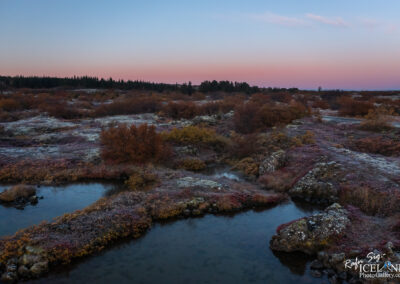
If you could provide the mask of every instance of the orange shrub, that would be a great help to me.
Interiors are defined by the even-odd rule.
[[[10,202],[14,201],[19,198],[28,198],[31,196],[36,194],[36,190],[33,186],[29,186],[21,184],[20,185],[16,185],[0,193],[0,201],[6,202]]]
[[[190,158],[188,159],[184,159],[180,161],[179,162],[178,164],[179,168],[182,168],[189,171],[201,171],[205,169],[206,167],[206,165],[204,161],[200,159],[196,158]]]
[[[368,186],[354,186],[342,185],[339,192],[339,196],[341,204],[350,204],[358,207],[364,212],[368,214],[375,215],[382,215],[387,216],[399,212],[398,204],[400,197],[396,191],[392,192],[390,190],[383,192],[378,191],[378,190]]]
[[[288,106],[272,106],[266,105],[261,108],[258,113],[259,119],[263,126],[270,127],[280,125],[284,125],[289,123],[296,119],[303,117],[309,112],[306,107],[299,103],[293,103]]]
[[[228,143],[227,139],[219,135],[212,129],[195,126],[189,126],[179,129],[175,128],[169,132],[163,132],[162,135],[163,139],[173,143],[187,145],[187,144],[194,145],[207,146],[212,147],[216,149],[223,149],[226,145]]]
[[[106,130],[103,130],[100,137],[102,146],[102,157],[104,160],[116,163],[136,163],[159,162],[167,158],[170,153],[169,148],[164,143],[160,135],[156,131],[154,126],[148,126],[146,123],[137,127],[134,125],[128,126],[123,124],[116,127],[111,127]]]
[[[252,158],[248,157],[243,159],[236,164],[235,164],[234,168],[239,170],[248,176],[258,176],[259,168],[259,164]]]
[[[361,123],[359,128],[363,130],[379,132],[393,129],[393,127],[390,123],[388,118],[392,115],[393,115],[394,111],[393,109],[386,109],[381,107],[373,110],[370,110],[366,116],[366,120]]]
[[[149,171],[144,170],[133,173],[126,182],[125,180],[125,184],[129,187],[129,189],[134,191],[143,189],[147,189],[156,183],[158,179],[157,175]]]

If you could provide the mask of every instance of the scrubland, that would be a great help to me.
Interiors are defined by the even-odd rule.
[[[232,212],[257,207],[268,207],[291,198],[302,199],[309,203],[327,206],[337,202],[347,212],[346,227],[334,238],[328,238],[319,244],[317,252],[349,252],[356,249],[362,253],[372,247],[383,250],[390,241],[393,250],[400,249],[399,221],[400,173],[400,92],[364,92],[279,90],[261,89],[251,94],[243,92],[202,92],[198,90],[188,94],[174,91],[100,90],[91,92],[64,89],[15,89],[0,95],[0,179],[2,183],[27,185],[56,184],[92,180],[100,181],[109,180],[118,182],[126,189],[122,192],[102,199],[87,208],[61,216],[54,221],[23,229],[12,236],[0,240],[0,266],[4,279],[8,277],[12,280],[39,277],[50,269],[103,249],[117,240],[126,237],[139,237],[158,220]],[[223,166],[241,175],[243,179],[235,180],[209,175],[208,171],[216,166]],[[279,250],[311,252],[303,247],[285,247],[279,242]],[[277,229],[277,234],[283,235],[293,225],[287,224]],[[25,263],[19,260],[29,257],[37,260]]]

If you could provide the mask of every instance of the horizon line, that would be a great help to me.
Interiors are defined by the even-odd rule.
[[[61,76],[47,75],[6,75],[0,74],[0,78],[3,77],[9,77],[14,78],[18,77],[27,78],[44,78],[63,79],[86,78],[84,77],[107,81],[111,80],[115,82],[121,81],[124,82],[139,82],[155,84],[176,85],[182,85],[191,83],[194,88],[195,87],[199,87],[203,82],[212,82],[214,81],[219,82],[242,83],[247,83],[251,87],[257,87],[261,89],[296,89],[302,91],[317,91],[321,86],[321,91],[339,91],[352,92],[350,91],[359,92],[375,92],[379,91],[384,92],[395,92],[400,91],[400,89],[394,88],[372,89],[363,89],[333,88],[325,89],[322,85],[315,88],[300,88],[295,86],[289,87],[284,87],[260,85],[252,85],[245,81],[221,80],[204,80],[197,84],[192,84],[191,80],[182,82],[168,83],[160,81],[153,81],[137,79],[125,79],[121,78],[115,79],[111,76],[107,78],[105,77],[86,75]],[[50,88],[44,88],[47,89],[52,89]]]

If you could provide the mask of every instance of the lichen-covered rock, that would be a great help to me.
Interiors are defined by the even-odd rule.
[[[36,277],[41,275],[47,272],[48,270],[48,262],[46,261],[42,261],[44,262],[39,262],[34,264],[30,269],[30,271],[32,274],[32,275]]]
[[[190,145],[188,146],[175,147],[175,151],[180,154],[185,155],[197,156],[199,153],[199,151],[197,147]]]
[[[278,150],[262,161],[259,166],[259,174],[260,176],[266,173],[271,173],[280,168],[284,166],[287,161],[287,157],[285,151],[281,150]]]
[[[18,268],[18,274],[21,278],[26,279],[30,277],[30,270],[24,265],[20,265]]]
[[[30,267],[34,264],[38,262],[40,262],[41,257],[37,255],[24,254],[24,255],[20,257],[19,262],[20,265],[24,265],[28,267]]]
[[[6,283],[12,283],[16,282],[18,278],[17,279],[17,275],[16,272],[6,272],[2,274],[1,278],[1,282]]]
[[[350,221],[348,217],[348,212],[338,204],[336,203],[324,210],[324,212],[308,217],[297,220],[279,227],[277,231],[277,235],[273,235],[270,245],[273,250],[284,251],[288,252],[299,251],[312,254],[330,246],[334,242],[335,238],[341,235]]]
[[[219,189],[223,186],[221,184],[211,180],[202,179],[198,178],[189,177],[185,177],[177,180],[177,183],[178,187],[183,188],[197,187],[206,188],[215,188]]]
[[[204,115],[202,116],[198,116],[194,117],[192,121],[193,121],[194,124],[201,124],[199,123],[210,125],[216,125],[218,121],[217,116],[215,115]]]
[[[337,175],[336,172],[339,166],[336,162],[331,162],[327,163],[320,163],[316,164],[314,168],[310,171],[296,183],[294,187],[289,190],[290,195],[304,199],[310,202],[319,203],[332,203],[338,201],[338,190],[332,182]]]

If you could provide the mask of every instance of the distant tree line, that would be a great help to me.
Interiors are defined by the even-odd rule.
[[[127,90],[129,89],[163,91],[178,91],[181,87],[176,84],[155,83],[135,80],[137,81],[112,80],[112,78],[105,80],[107,79],[86,76],[65,78],[49,77],[39,77],[35,76],[31,77],[17,76],[13,77],[7,76],[0,76],[0,84],[10,88],[27,88],[38,89],[62,87],[81,88],[115,89],[122,89]]]
[[[191,82],[182,84],[173,84],[157,83],[141,81],[136,80],[136,81],[113,80],[112,78],[106,79],[88,76],[63,78],[51,77],[45,77],[29,76],[31,77],[19,76],[12,77],[10,76],[0,76],[0,85],[9,88],[31,88],[35,89],[63,87],[80,88],[118,89],[127,90],[135,89],[136,90],[169,91],[179,91],[188,94],[192,94],[196,89]],[[198,91],[203,92],[213,92],[217,91],[232,92],[242,92],[253,93],[259,91],[259,87],[252,87],[247,83],[243,82],[243,83],[224,81],[205,81],[198,87]]]
[[[254,93],[260,91],[260,88],[256,86],[251,87],[248,83],[244,82],[217,81],[215,80],[213,81],[205,81],[200,84],[199,89],[200,92],[213,92],[217,91],[228,92],[239,92]]]
[[[128,90],[143,90],[163,92],[166,91],[176,91],[190,95],[196,91],[199,91],[204,93],[213,92],[242,92],[250,94],[265,90],[275,92],[287,91],[292,92],[297,92],[298,88],[292,88],[288,89],[284,88],[260,88],[256,86],[251,86],[245,82],[216,81],[216,80],[203,82],[198,86],[193,86],[191,82],[182,84],[174,84],[156,83],[136,80],[136,81],[113,80],[112,78],[107,79],[87,76],[77,77],[78,76],[62,78],[55,77],[21,76],[10,77],[12,76],[0,76],[0,88],[4,90],[10,88],[24,88],[41,89],[62,87],[71,88],[115,89]]]

